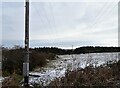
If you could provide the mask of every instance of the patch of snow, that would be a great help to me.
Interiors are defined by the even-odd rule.
[[[109,61],[118,61],[119,59],[118,57],[119,53],[91,53],[87,54],[74,54],[72,59],[72,55],[58,55],[59,59],[54,60],[49,62],[48,65],[49,66],[44,67],[42,71],[34,72],[30,72],[30,74],[34,75],[38,75],[41,77],[32,77],[31,75],[29,80],[31,84],[37,83],[42,85],[46,85],[48,84],[56,78],[61,77],[63,77],[65,74],[66,70],[73,70],[79,68],[86,68],[84,67],[91,65],[91,63],[94,67],[99,66]]]

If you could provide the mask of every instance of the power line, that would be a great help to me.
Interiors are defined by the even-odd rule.
[[[41,10],[44,11],[44,13],[45,15],[42,15],[43,14],[42,12],[41,13],[39,11],[41,11],[37,9],[35,5],[33,5],[33,7],[40,18],[40,19],[44,26],[46,26],[46,23],[45,23],[44,18],[46,19],[50,29],[51,28],[51,25],[50,22],[47,16],[46,16],[44,9]],[[48,36],[50,36],[51,38],[52,34],[50,33],[50,30],[47,31],[45,29],[46,33],[50,34]],[[40,7],[39,9],[41,9]],[[42,7],[43,8],[43,7]],[[42,15],[42,16],[41,15]],[[43,19],[42,18],[43,18]]]
[[[97,22],[100,18],[101,20],[101,18],[104,14],[106,9],[104,8],[107,8],[106,2],[103,6],[105,7],[101,8],[95,20],[95,21],[92,26],[94,26]]]
[[[56,35],[60,32],[57,31],[56,21],[54,13],[54,8],[52,3],[49,3],[49,6],[52,18],[53,27],[52,27],[54,31],[54,36],[55,38],[59,35]],[[51,41],[54,43],[55,40]]]
[[[44,14],[46,18],[48,23],[51,30],[48,31],[51,32],[52,32],[51,35],[53,35],[53,30],[52,28],[51,21],[50,21],[48,16],[46,12],[46,9],[44,8],[43,7],[44,11],[43,9],[44,13]]]
[[[101,21],[100,20],[104,17],[105,17],[106,14],[107,14],[118,5],[114,5],[116,6],[113,6],[113,8],[109,8],[109,11],[108,9],[104,10],[105,11],[101,13],[104,15],[100,15],[99,18],[96,19],[96,20],[89,29],[90,29],[94,28],[97,24],[99,22],[100,24]],[[105,13],[106,13],[105,15],[104,13]],[[109,5],[108,4],[108,6],[109,6]],[[106,6],[106,8],[107,8],[107,7]]]
[[[87,28],[92,29],[97,23],[99,19],[102,19],[100,18],[104,15],[105,11],[105,8],[107,8],[106,2],[103,6],[103,8],[101,8],[97,16],[96,17],[96,18],[93,24],[89,26],[87,26]]]

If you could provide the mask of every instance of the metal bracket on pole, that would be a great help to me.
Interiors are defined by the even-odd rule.
[[[25,76],[29,76],[29,63],[23,63],[23,74],[24,78]]]

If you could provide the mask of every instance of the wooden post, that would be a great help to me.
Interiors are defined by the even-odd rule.
[[[29,86],[29,0],[26,0],[25,4],[26,2],[25,9],[25,56],[23,66],[23,70],[24,82],[24,86],[27,87]]]

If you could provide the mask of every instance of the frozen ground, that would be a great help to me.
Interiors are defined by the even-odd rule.
[[[118,61],[118,54],[120,53],[91,53],[89,54],[82,54],[66,55],[58,55],[59,58],[55,60],[49,62],[46,67],[42,68],[41,70],[39,69],[35,70],[37,71],[31,72],[30,73],[30,74],[35,75],[37,75],[37,77],[33,76],[30,76],[30,84],[38,83],[39,84],[45,85],[50,84],[48,83],[56,78],[64,76],[66,70],[74,70],[78,68],[84,68],[89,65],[92,64],[94,66],[99,66],[109,61]]]

